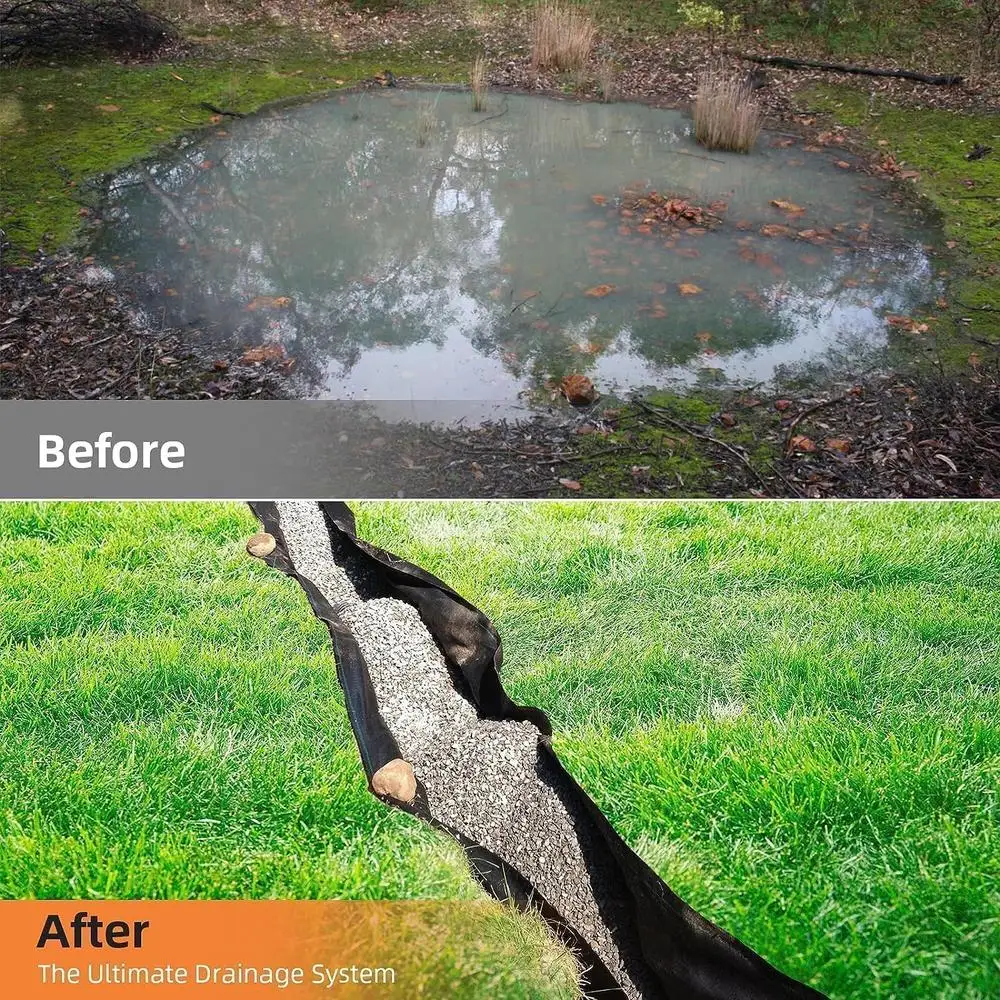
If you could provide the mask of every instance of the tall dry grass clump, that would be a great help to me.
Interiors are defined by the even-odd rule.
[[[603,102],[607,103],[613,101],[616,94],[617,72],[614,62],[610,59],[604,59],[597,65],[597,79],[598,91]]]
[[[472,94],[472,103],[473,111],[479,112],[484,110],[486,105],[486,97],[488,89],[487,72],[487,64],[485,58],[479,54],[475,59],[470,74],[470,82]]]
[[[570,71],[579,70],[586,65],[595,41],[596,29],[593,21],[579,10],[566,5],[560,0],[539,0],[534,12],[532,24],[532,68],[536,70],[552,69],[559,71]]]
[[[719,67],[704,70],[699,79],[694,109],[695,140],[709,149],[747,153],[752,150],[761,129],[761,110],[744,75]]]

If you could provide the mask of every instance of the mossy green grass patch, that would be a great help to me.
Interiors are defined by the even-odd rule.
[[[809,90],[801,98],[803,105],[831,114],[837,121],[857,129],[874,149],[893,156],[904,167],[918,172],[914,188],[939,212],[952,256],[949,296],[941,310],[940,330],[947,331],[956,322],[991,340],[1000,339],[1000,120],[996,114],[967,114],[931,108],[899,107],[879,100],[872,105],[867,94],[856,88],[828,86]],[[967,157],[977,144],[994,148],[990,154],[970,161]]]

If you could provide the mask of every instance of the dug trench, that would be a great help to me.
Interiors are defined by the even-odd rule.
[[[684,904],[620,838],[592,800],[564,769],[550,746],[551,726],[542,711],[513,704],[500,684],[501,641],[486,616],[429,573],[357,538],[350,508],[341,503],[281,502],[250,504],[264,530],[249,541],[247,551],[299,582],[316,616],[328,626],[351,724],[373,794],[453,836],[465,849],[472,873],[491,895],[537,911],[577,959],[582,993],[639,1000],[822,997],[817,991],[782,974],[748,948]]]

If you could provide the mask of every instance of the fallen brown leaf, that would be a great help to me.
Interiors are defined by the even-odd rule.
[[[584,375],[573,374],[564,377],[559,384],[559,389],[569,402],[575,405],[584,405],[592,403],[598,398],[598,392],[590,379]]]
[[[774,199],[769,203],[773,206],[789,214],[800,214],[805,212],[804,208],[792,202],[778,199]]]
[[[259,309],[280,309],[289,307],[291,304],[291,299],[286,296],[270,297],[272,296],[257,296],[248,304],[247,308],[250,312]]]
[[[275,343],[270,343],[247,349],[241,356],[241,360],[247,363],[260,363],[272,360],[279,360],[285,357],[285,350],[282,345]]]

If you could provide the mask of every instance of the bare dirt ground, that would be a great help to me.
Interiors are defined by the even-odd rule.
[[[363,14],[343,4],[319,8],[300,0],[272,0],[262,5],[259,16],[287,25],[296,24],[334,39],[343,52],[369,51],[383,46],[389,58],[394,49],[417,47],[432,55],[434,42],[458,30],[476,31],[476,44],[484,51],[491,65],[491,85],[557,91],[560,81],[531,69],[528,16],[500,8],[480,8],[473,3],[422,7],[415,10],[397,10],[383,15]],[[721,59],[738,60],[741,55],[789,56],[788,45],[767,45],[755,36],[740,45],[697,30],[673,33],[669,38],[639,36],[627,26],[602,24],[592,63],[609,61],[615,65],[615,92],[620,98],[645,100],[682,107],[693,102],[699,71]],[[876,62],[883,69],[917,69],[926,73],[953,72],[956,64],[970,67],[961,86],[937,86],[904,79],[869,77],[862,78],[868,92],[898,104],[958,111],[1000,111],[1000,70],[985,60],[971,60],[964,39],[944,36],[933,49],[921,53],[921,66],[911,66],[912,59],[881,57]],[[794,92],[815,83],[858,83],[859,76],[813,69],[764,68],[768,83],[756,94],[772,123],[803,119],[795,110]],[[823,58],[818,46],[799,41],[794,55],[804,58]],[[580,96],[597,96],[597,87],[588,74],[581,74]]]

